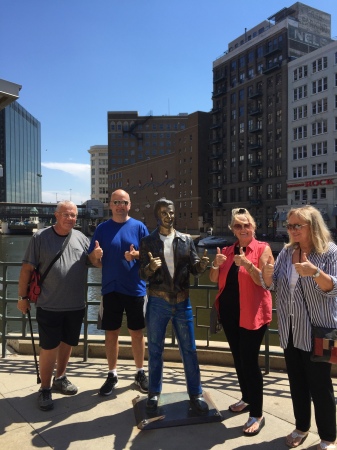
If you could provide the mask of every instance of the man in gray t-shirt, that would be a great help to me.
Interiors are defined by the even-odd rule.
[[[87,273],[87,252],[89,245],[88,238],[73,228],[76,223],[77,213],[77,206],[68,200],[57,204],[55,215],[57,220],[55,225],[36,232],[31,239],[25,254],[20,274],[18,291],[19,295],[17,307],[25,315],[30,307],[28,292],[28,286],[33,269],[37,267],[42,275],[65,242],[62,254],[52,266],[42,285],[40,294],[36,304],[36,318],[38,323],[40,352],[39,360],[41,381],[41,386],[39,391],[38,404],[41,410],[49,410],[53,408],[53,403],[51,393],[51,383],[53,389],[67,395],[77,394],[77,388],[66,378],[66,370],[73,346],[78,345],[80,332],[84,315]],[[55,366],[56,364],[55,375],[52,381]]]

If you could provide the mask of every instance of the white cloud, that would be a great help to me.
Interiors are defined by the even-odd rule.
[[[82,180],[87,182],[90,181],[90,164],[76,163],[71,163],[67,162],[63,163],[57,162],[41,162],[42,167],[53,170],[58,170],[69,174]]]
[[[90,165],[88,164],[68,162],[63,163],[57,162],[42,162],[41,164],[43,168],[42,187],[42,202],[55,202],[70,199],[79,205],[85,201],[90,199]]]

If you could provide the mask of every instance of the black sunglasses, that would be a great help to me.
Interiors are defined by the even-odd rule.
[[[123,201],[125,200],[119,201],[120,200],[115,200],[110,203],[112,203],[117,206],[121,205],[123,206],[127,206],[129,205],[129,201]]]

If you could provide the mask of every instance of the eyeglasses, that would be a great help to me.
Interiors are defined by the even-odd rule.
[[[233,229],[238,230],[246,229],[248,230],[251,226],[251,224],[250,223],[247,223],[243,224],[235,224],[233,225]]]
[[[60,213],[62,217],[66,219],[70,218],[72,219],[76,219],[77,215],[78,214],[70,213]]]
[[[112,203],[117,206],[121,205],[123,206],[127,206],[129,205],[129,201],[123,201],[125,200],[119,201],[120,200],[115,200],[110,203]]]
[[[301,228],[306,226],[309,224],[287,224],[286,226],[287,230],[292,231],[297,230],[295,231],[301,230]]]

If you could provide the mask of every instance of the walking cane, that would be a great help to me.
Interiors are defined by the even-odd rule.
[[[30,311],[31,310],[27,309],[27,313],[30,327],[31,335],[33,350],[34,357],[36,370],[37,376],[37,384],[40,384],[41,382],[38,365],[36,352],[32,325]]]

